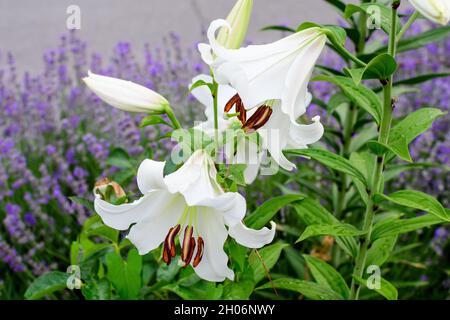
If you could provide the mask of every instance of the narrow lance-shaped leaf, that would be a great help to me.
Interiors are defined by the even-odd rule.
[[[325,286],[312,282],[305,281],[296,279],[282,278],[280,279],[276,279],[257,288],[257,290],[266,289],[272,289],[272,286],[278,289],[282,289],[297,292],[312,300],[343,300],[337,293]]]
[[[264,227],[275,215],[279,210],[288,205],[296,201],[303,199],[304,197],[300,195],[291,194],[289,195],[285,195],[273,198],[267,201],[260,206],[251,214],[245,218],[245,222],[247,226],[251,228],[258,229]]]
[[[352,165],[350,161],[340,156],[326,150],[323,150],[310,148],[308,149],[288,150],[284,153],[288,154],[304,156],[309,157],[320,162],[326,166],[333,169],[350,175],[360,180],[363,184],[367,185],[367,181],[362,173]]]
[[[333,215],[316,201],[309,198],[305,198],[304,200],[296,202],[294,205],[294,207],[301,220],[307,225],[313,225],[322,224],[327,225],[338,224],[340,223],[334,215]],[[358,253],[359,248],[355,238],[351,237],[337,237],[336,242],[348,255],[352,257],[356,257]]]
[[[253,270],[255,283],[257,283],[263,279],[266,275],[266,267],[269,271],[277,262],[283,249],[290,245],[282,242],[270,245],[258,250],[259,255],[254,251],[250,254],[249,259],[249,264]]]
[[[447,114],[436,108],[422,108],[410,114],[393,127],[390,133],[388,145],[393,150],[404,150],[408,148],[408,144],[412,142],[416,137],[430,128],[433,123],[437,118]],[[408,155],[410,159],[410,156],[408,151]]]
[[[421,48],[431,43],[439,42],[447,37],[450,32],[450,26],[446,26],[438,28],[433,28],[427,31],[411,37],[399,41],[398,45],[397,52],[404,52]],[[364,61],[367,61],[371,59],[375,56],[381,53],[385,53],[389,50],[387,46],[383,46],[378,49],[372,54],[365,54],[358,57]]]
[[[34,280],[34,282],[29,286],[24,295],[27,300],[34,300],[42,298],[47,295],[66,288],[68,279],[69,279],[69,274],[57,271],[52,271],[41,276]]]
[[[379,287],[375,286],[372,288],[368,288],[372,290],[373,290],[389,300],[397,300],[398,298],[398,292],[394,285],[393,285],[388,281],[383,278],[380,278],[380,282]],[[361,285],[367,287],[368,287],[368,280],[366,280],[356,276],[354,276],[355,280]]]
[[[382,266],[387,260],[391,254],[395,246],[397,239],[397,235],[392,235],[394,236],[385,237],[375,240],[367,252],[366,267],[372,265]]]
[[[380,222],[375,225],[371,235],[371,240],[374,241],[377,239],[385,237],[393,236],[406,233],[434,225],[444,223],[441,219],[433,215],[427,214],[425,215],[408,219],[395,220],[389,219],[390,220]]]
[[[261,29],[261,31],[278,31],[285,32],[294,33],[296,32],[295,29],[293,29],[289,27],[282,25],[269,25],[271,26],[267,26]]]
[[[375,201],[378,202],[383,200],[387,200],[396,204],[428,212],[433,215],[444,221],[450,222],[450,216],[446,210],[436,199],[429,195],[422,192],[417,191],[413,190],[403,190],[396,192],[389,195],[377,194],[375,197]]]
[[[391,55],[387,54],[380,54],[372,59],[367,65],[367,66],[363,68],[352,69],[344,68],[345,72],[349,74],[352,78],[355,84],[359,85],[362,79],[387,79],[397,70],[398,66],[395,60]]]
[[[450,77],[450,73],[431,73],[429,74],[425,74],[410,78],[399,80],[393,83],[394,86],[407,85],[414,85],[426,82],[433,79]]]
[[[332,83],[340,87],[344,94],[353,102],[357,105],[362,108],[370,114],[375,119],[377,123],[380,123],[382,108],[381,102],[379,98],[376,93],[360,84],[356,85],[351,78],[336,76],[330,76],[320,75],[313,78],[312,81],[324,81]]]
[[[333,267],[322,260],[312,256],[308,255],[303,255],[304,258],[316,282],[329,288],[337,293],[342,296],[343,299],[348,299],[350,291],[344,279],[338,271],[333,268]]]
[[[360,230],[349,224],[337,223],[338,224],[326,225],[312,225],[308,226],[300,237],[296,242],[300,242],[310,237],[317,236],[326,235],[330,235],[336,237],[356,236],[360,236],[364,234],[364,232]]]

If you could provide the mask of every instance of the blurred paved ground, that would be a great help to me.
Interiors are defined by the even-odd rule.
[[[53,47],[58,43],[59,36],[65,32],[67,15],[66,10],[69,5],[75,4],[81,8],[81,37],[88,42],[90,50],[104,54],[109,52],[118,41],[129,41],[137,48],[141,48],[145,42],[158,42],[164,34],[173,31],[180,35],[185,44],[193,44],[201,38],[201,31],[213,18],[225,18],[236,0],[68,0],[0,0],[0,52],[4,58],[5,51],[13,52],[21,70],[39,71],[41,67],[41,56],[46,49]],[[254,10],[248,38],[256,42],[272,41],[277,35],[271,32],[259,32],[260,28],[267,25],[284,23],[295,25],[303,21],[312,20],[323,23],[336,21],[337,14],[321,0],[254,0]],[[5,63],[2,57],[0,65]]]

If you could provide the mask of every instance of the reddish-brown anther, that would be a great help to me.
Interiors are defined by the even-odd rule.
[[[176,254],[175,239],[181,228],[179,224],[176,225],[176,226],[169,231],[168,238],[168,243],[170,246],[170,254],[172,258],[175,257]]]
[[[197,244],[197,252],[193,262],[193,266],[194,268],[198,266],[198,265],[201,261],[203,256],[204,248],[204,242],[202,238],[203,237],[198,237]]]
[[[170,264],[171,260],[170,244],[168,240],[169,238],[170,233],[172,232],[174,228],[172,226],[169,231],[164,241],[163,246],[163,261],[168,265]]]
[[[259,107],[255,113],[249,118],[243,126],[243,130],[247,133],[251,133],[257,130],[265,125],[269,120],[272,113],[273,112],[271,107],[267,106],[263,106]]]
[[[182,261],[186,261],[189,255],[190,251],[192,234],[193,234],[193,227],[191,226],[187,226],[185,229],[183,242],[182,243],[181,257]]]
[[[184,260],[185,264],[183,267],[184,268],[188,266],[192,258],[195,248],[196,245],[195,240],[193,237],[191,237],[190,242],[189,252],[185,261]]]
[[[237,117],[243,125],[246,121],[246,110],[242,101],[239,95],[237,94],[236,94],[229,100],[225,106],[224,111],[226,113],[230,112],[230,111],[234,106],[235,108],[236,113],[240,113]]]

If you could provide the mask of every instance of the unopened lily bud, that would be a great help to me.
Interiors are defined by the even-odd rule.
[[[450,20],[450,0],[410,0],[411,3],[416,10],[421,14],[431,21],[442,25],[446,25]]]
[[[253,6],[253,0],[238,0],[228,16],[226,20],[230,24],[230,29],[223,26],[219,33],[217,40],[221,44],[226,48],[231,49],[236,49],[240,48],[245,38],[247,32],[251,14]]]
[[[122,187],[117,183],[107,178],[105,178],[100,180],[95,183],[94,192],[94,194],[100,194],[104,200],[109,201],[111,200],[111,196],[112,196],[111,192],[114,192],[113,197],[114,195],[115,199],[120,199],[126,196],[126,194]]]
[[[105,76],[97,75],[89,71],[88,77],[82,78],[86,84],[101,100],[114,107],[125,111],[155,114],[162,114],[167,110],[169,103],[163,96],[141,85],[132,82]]]

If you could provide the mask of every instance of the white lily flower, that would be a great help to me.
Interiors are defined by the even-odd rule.
[[[213,160],[204,150],[197,150],[186,162],[183,166],[173,173],[163,178],[164,163],[146,159],[140,166],[137,175],[138,186],[144,197],[133,202],[116,206],[102,200],[100,195],[96,194],[95,209],[106,225],[119,230],[126,230],[132,226],[127,237],[136,247],[142,256],[164,243],[163,259],[168,265],[176,255],[175,237],[180,233],[181,259],[185,266],[191,264],[198,276],[205,280],[219,282],[226,278],[234,280],[234,272],[227,266],[228,258],[223,249],[224,243],[229,235],[242,245],[251,248],[259,248],[272,241],[275,233],[275,223],[271,223],[272,227],[259,230],[248,229],[242,222],[246,211],[246,201],[240,194],[224,191],[215,179],[217,174]]]
[[[312,119],[313,123],[308,125],[290,121],[289,116],[280,111],[280,101],[276,101],[270,109],[274,110],[269,116],[268,121],[254,131],[260,136],[261,146],[255,140],[244,134],[238,136],[237,144],[234,148],[234,141],[229,141],[225,147],[225,152],[228,159],[232,159],[232,163],[239,164],[247,164],[244,174],[245,182],[248,184],[252,183],[256,178],[263,160],[266,159],[264,150],[268,151],[273,160],[284,169],[290,171],[297,167],[283,155],[283,150],[290,149],[302,149],[320,140],[324,133],[324,129],[318,116]],[[196,129],[203,131],[214,138],[214,120],[213,99],[207,86],[196,87],[192,92],[193,96],[205,106],[205,115],[207,120],[199,124]],[[237,118],[227,118],[224,110],[229,103],[236,95],[237,91],[228,85],[219,85],[218,96],[218,115],[219,121],[218,126],[219,132],[223,132],[240,122]],[[200,75],[193,79],[191,85],[202,79],[205,83],[212,83],[212,77],[208,75]],[[308,92],[306,104],[310,104],[312,97]],[[252,109],[248,114],[249,119],[256,112]],[[245,128],[245,121],[240,124]],[[229,110],[232,113],[238,110]]]
[[[169,104],[169,102],[161,95],[141,85],[132,82],[105,76],[97,75],[89,71],[88,76],[83,79],[87,86],[101,99],[108,104],[116,108],[129,112],[152,113],[164,113]]]
[[[431,21],[442,25],[446,25],[450,20],[450,0],[410,0],[410,2],[415,9],[424,16]]]
[[[221,84],[229,84],[236,89],[246,109],[251,109],[264,104],[268,101],[275,100],[281,101],[281,110],[289,116],[292,122],[305,113],[309,100],[308,85],[314,66],[326,43],[327,37],[321,28],[315,27],[303,30],[273,43],[264,45],[253,45],[235,50],[225,48],[216,40],[216,31],[222,27],[230,28],[227,21],[218,19],[212,22],[208,30],[209,45],[200,43],[199,49],[203,59],[212,68],[216,81]]]

